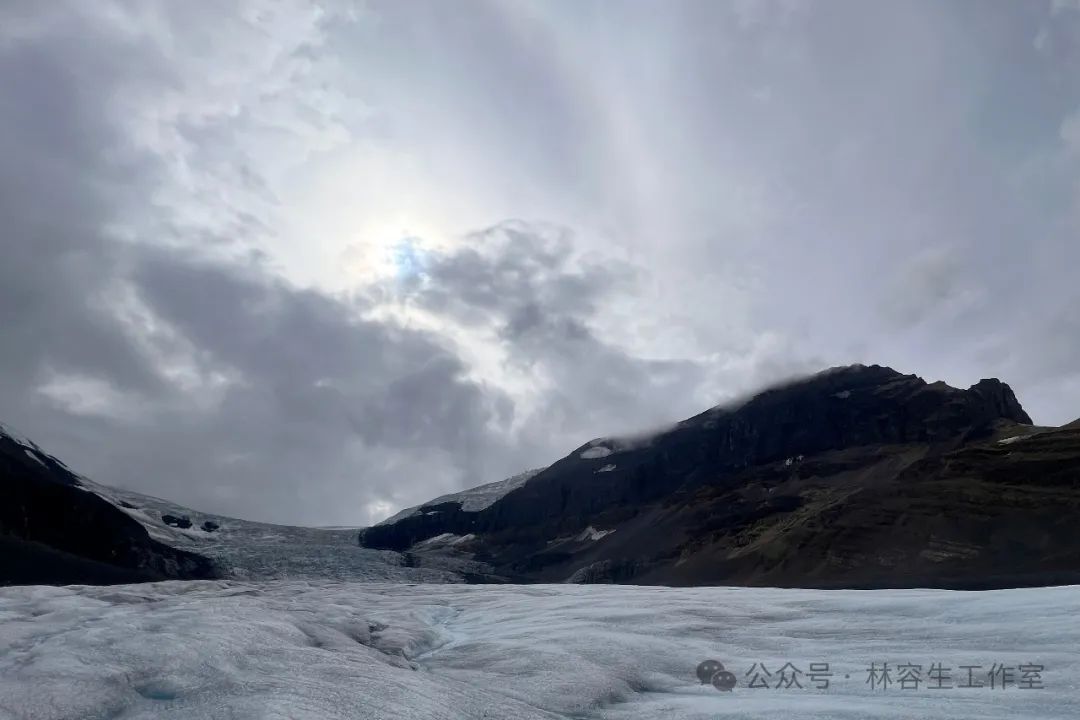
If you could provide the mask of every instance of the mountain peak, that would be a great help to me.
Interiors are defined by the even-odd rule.
[[[993,586],[1018,580],[1026,584],[1075,578],[1076,543],[1061,508],[1075,506],[1076,494],[1066,482],[1080,452],[1074,432],[1023,434],[1023,443],[999,445],[1001,426],[1032,422],[1007,384],[989,377],[965,389],[879,365],[849,365],[829,369],[766,389],[737,404],[714,408],[637,442],[594,442],[580,447],[477,513],[453,506],[364,530],[358,540],[366,547],[436,553],[428,539],[451,539],[454,552],[472,553],[486,564],[484,572],[499,580],[717,584],[818,584],[832,586]],[[1042,549],[1050,542],[1069,549],[1048,559]],[[1025,528],[1040,528],[1033,541]]]
[[[985,400],[991,410],[1001,417],[1023,424],[1032,425],[1033,421],[1023,408],[1009,385],[996,378],[986,378],[971,386],[968,391],[976,394]]]
[[[885,403],[889,397],[906,403],[912,393],[927,393],[938,396],[938,403],[958,402],[968,407],[962,420],[975,424],[1001,419],[1030,425],[1033,421],[1024,410],[1010,386],[996,378],[984,378],[965,390],[953,387],[941,381],[928,383],[916,374],[904,374],[888,366],[853,364],[833,367],[814,374],[765,389],[738,408],[757,402],[794,402],[811,395],[846,399],[866,393],[877,402]],[[924,409],[928,401],[924,400],[917,404]]]

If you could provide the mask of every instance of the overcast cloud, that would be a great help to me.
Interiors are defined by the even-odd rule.
[[[1080,6],[1068,0],[870,3],[859,0],[690,2],[218,2],[24,2],[0,4],[0,418],[92,478],[228,515],[302,524],[364,524],[431,497],[549,463],[592,437],[656,428],[774,381],[839,363],[874,362],[964,387],[992,375],[1011,383],[1036,422],[1056,425],[1080,416]]]

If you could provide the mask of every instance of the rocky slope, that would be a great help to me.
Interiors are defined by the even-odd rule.
[[[732,584],[826,587],[998,587],[1080,581],[1080,541],[1069,533],[1080,508],[1080,429],[1035,428],[1007,384],[985,379],[965,391],[874,365],[834,369],[760,394],[737,406],[709,410],[651,438],[595,439],[480,510],[470,511],[457,502],[429,503],[423,512],[360,532],[362,546],[415,551],[421,564],[429,552],[464,554],[485,565],[489,579],[520,581],[624,582],[648,584]]]
[[[400,552],[358,548],[355,541],[357,528],[307,528],[256,522],[193,510],[177,503],[96,483],[69,470],[62,462],[42,451],[36,444],[0,428],[0,584],[114,584],[168,579],[309,580],[446,583],[463,582],[477,563],[462,557],[431,558],[419,568]]]
[[[88,489],[84,480],[73,473],[62,463],[29,441],[21,440],[0,429],[0,584],[100,584],[172,579],[199,579],[216,577],[217,571],[212,562],[199,555],[177,549],[151,538],[144,527],[117,507]]]

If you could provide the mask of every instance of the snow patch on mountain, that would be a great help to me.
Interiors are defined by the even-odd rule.
[[[28,448],[24,448],[24,451],[27,456],[28,457],[44,467],[48,467],[47,466],[43,459],[39,456],[37,452]]]
[[[599,530],[591,526],[589,526],[579,534],[576,538],[579,541],[586,541],[584,540],[597,541],[615,532],[615,529]]]
[[[27,438],[17,433],[13,428],[0,422],[0,436],[5,436],[22,446],[34,449],[39,449],[37,445]]]
[[[413,547],[414,550],[439,548],[442,547],[454,547],[475,539],[475,535],[469,534],[461,536],[451,533],[443,533],[416,543]]]
[[[579,454],[580,459],[596,459],[605,457],[612,454],[631,451],[649,447],[660,437],[677,429],[682,423],[667,423],[649,430],[609,437],[595,439],[589,443],[589,447]]]
[[[598,445],[591,447],[580,453],[580,459],[598,459],[606,457],[612,454],[613,451],[608,447],[601,445]]]
[[[438,497],[423,504],[404,509],[392,516],[376,524],[379,525],[389,525],[422,512],[427,508],[446,503],[457,502],[463,511],[472,512],[477,512],[486,508],[510,492],[524,485],[530,479],[547,468],[538,468],[523,472],[506,479]]]

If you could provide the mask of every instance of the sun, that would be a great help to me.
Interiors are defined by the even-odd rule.
[[[357,283],[372,282],[396,278],[405,279],[421,275],[427,256],[446,247],[445,234],[433,224],[417,221],[405,215],[389,221],[365,222],[351,232],[349,241],[342,252],[342,270],[350,282]]]

